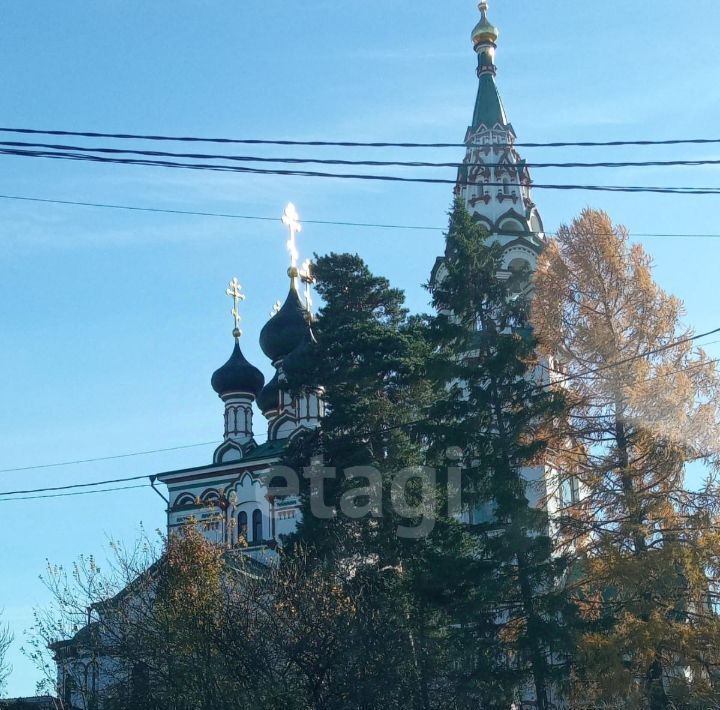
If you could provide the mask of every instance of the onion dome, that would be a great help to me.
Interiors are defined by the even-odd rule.
[[[499,30],[488,21],[487,17],[488,3],[484,0],[479,5],[481,15],[481,19],[473,30],[471,35],[473,46],[476,47],[482,43],[496,43],[499,36]]]
[[[306,367],[307,361],[317,346],[317,342],[310,326],[306,325],[305,333],[299,344],[283,359],[282,368],[283,372],[291,385],[301,384],[305,386],[314,386],[318,383],[308,382],[299,382]]]
[[[265,415],[278,409],[279,405],[280,389],[279,372],[276,372],[274,377],[265,385],[257,396],[257,404],[263,414]]]
[[[239,341],[236,337],[233,351],[228,361],[212,374],[211,385],[220,397],[235,393],[249,394],[256,398],[264,386],[265,379],[263,373],[246,360],[240,348]]]
[[[301,341],[308,327],[307,322],[307,312],[300,299],[293,281],[285,303],[281,307],[265,325],[260,334],[260,346],[267,357],[274,363],[288,355]]]

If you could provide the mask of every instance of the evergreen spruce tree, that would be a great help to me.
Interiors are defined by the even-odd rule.
[[[397,536],[397,527],[410,524],[394,511],[391,499],[393,475],[402,469],[423,464],[422,450],[410,424],[423,415],[431,394],[424,371],[429,354],[422,319],[408,317],[402,292],[391,287],[386,279],[374,275],[357,255],[331,254],[315,260],[316,288],[324,303],[313,326],[316,342],[287,374],[289,385],[296,388],[312,383],[322,384],[327,411],[318,432],[299,439],[285,461],[298,472],[317,460],[337,473],[323,482],[322,504],[335,512],[330,516],[318,516],[309,480],[303,479],[303,516],[296,538],[352,598],[363,600],[356,605],[356,626],[347,629],[346,645],[363,659],[353,668],[366,667],[366,673],[327,681],[351,683],[354,694],[347,707],[391,707],[429,708],[435,670],[432,654],[426,643],[427,626],[436,624],[430,612],[422,608],[412,590],[423,559],[424,542]],[[368,466],[378,472],[379,480],[351,479],[349,469]],[[351,505],[367,506],[367,514],[360,518],[348,512]]]
[[[613,708],[716,708],[719,703],[720,623],[716,607],[718,575],[718,490],[714,480],[720,431],[720,382],[714,362],[689,339],[693,334],[680,326],[681,303],[653,283],[650,260],[640,246],[629,246],[626,229],[615,225],[606,213],[588,209],[568,227],[563,227],[545,252],[538,269],[533,322],[550,351],[562,355],[568,380],[565,384],[572,406],[569,421],[575,446],[559,454],[564,471],[574,471],[584,484],[582,497],[563,514],[584,555],[581,591],[585,614],[594,626],[582,636],[576,659],[579,698],[590,704],[612,703]],[[699,459],[709,465],[708,481],[690,486],[686,478],[688,463]]]
[[[536,344],[527,323],[529,293],[527,273],[516,273],[509,279],[498,278],[502,247],[490,241],[457,199],[451,214],[443,272],[429,285],[437,314],[431,326],[434,351],[432,373],[434,387],[447,393],[431,407],[431,421],[427,426],[428,454],[437,464],[454,448],[461,457],[465,531],[479,574],[455,607],[455,625],[465,637],[464,647],[470,652],[467,680],[472,681],[475,663],[495,679],[495,689],[480,699],[483,707],[508,707],[508,694],[516,701],[528,696],[528,686],[540,710],[551,707],[553,691],[566,671],[575,611],[561,580],[567,569],[567,558],[554,552],[550,521],[543,509],[542,479],[550,446],[558,446],[558,423],[564,415],[564,398],[536,382]],[[490,617],[495,621],[491,628],[477,621]]]

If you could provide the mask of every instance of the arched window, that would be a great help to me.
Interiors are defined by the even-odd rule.
[[[262,541],[263,537],[262,522],[262,514],[260,509],[256,509],[253,513],[252,518],[252,539],[254,543],[258,543]]]
[[[248,535],[248,517],[246,512],[243,511],[239,513],[238,520],[238,538],[242,537],[247,543]]]

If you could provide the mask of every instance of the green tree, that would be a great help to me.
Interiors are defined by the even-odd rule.
[[[547,479],[553,474],[547,464],[550,446],[558,446],[559,426],[565,413],[564,398],[538,380],[537,345],[527,324],[529,297],[529,274],[523,271],[500,279],[502,247],[490,240],[457,199],[451,214],[444,263],[430,289],[437,314],[430,328],[435,349],[432,372],[434,383],[446,393],[432,408],[427,432],[430,456],[439,464],[451,449],[457,450],[462,472],[462,492],[467,534],[478,571],[473,586],[457,604],[458,620],[478,669],[494,680],[494,689],[484,688],[484,702],[493,707],[507,707],[508,697],[519,701],[530,686],[538,709],[550,708],[556,688],[566,670],[576,612],[562,579],[567,570],[567,557],[554,550],[551,525],[544,507]],[[477,619],[492,619],[493,624],[477,623]]]
[[[462,543],[456,525],[437,517],[438,492],[432,480],[409,476],[402,498],[408,507],[398,506],[398,491],[393,486],[398,472],[425,464],[425,446],[415,426],[436,396],[426,370],[431,355],[426,319],[408,316],[403,295],[383,278],[373,275],[358,255],[332,254],[318,258],[314,271],[323,306],[313,327],[317,342],[303,365],[288,373],[291,384],[323,383],[327,415],[317,433],[300,440],[285,461],[297,470],[318,458],[338,474],[325,482],[322,494],[303,481],[303,520],[297,536],[340,583],[348,595],[359,601],[346,643],[356,657],[348,667],[365,671],[353,677],[348,707],[458,707],[447,640],[451,633],[451,619],[446,613],[453,593],[461,589],[452,582],[466,575],[466,569],[451,564],[447,552]],[[318,517],[315,505],[319,496],[335,514]],[[376,472],[374,481],[358,480],[358,466]],[[366,506],[367,514],[357,518],[348,508]],[[347,476],[354,467],[356,477]]]
[[[720,381],[714,364],[692,340],[692,332],[681,326],[682,304],[659,288],[652,279],[650,259],[639,245],[629,245],[627,232],[603,212],[587,209],[569,226],[562,227],[544,253],[538,269],[533,322],[549,353],[556,355],[571,405],[570,438],[575,444],[555,453],[562,469],[583,480],[583,496],[564,511],[565,526],[583,557],[579,597],[592,627],[582,637],[576,660],[578,696],[590,704],[604,702],[626,708],[715,707],[720,701],[718,677],[720,623],[716,612],[718,569],[718,498],[714,475],[719,430]],[[687,465],[695,460],[710,465],[708,481],[693,488],[687,482]]]

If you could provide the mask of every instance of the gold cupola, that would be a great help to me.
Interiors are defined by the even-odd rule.
[[[497,28],[490,23],[487,18],[488,4],[487,0],[482,0],[478,5],[481,15],[481,19],[473,30],[471,36],[473,45],[476,49],[480,44],[495,44],[499,36],[499,32]]]

